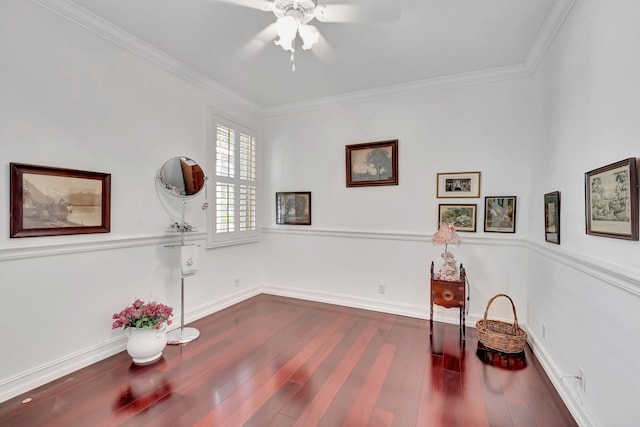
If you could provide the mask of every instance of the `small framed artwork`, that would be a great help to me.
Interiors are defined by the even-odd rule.
[[[444,222],[447,223],[453,223],[455,227],[456,231],[469,232],[476,232],[476,218],[477,204],[439,204],[439,224]]]
[[[485,199],[485,213],[484,232],[515,233],[516,227],[516,196],[487,196]]]
[[[372,186],[398,185],[398,140],[383,141],[370,143],[346,145],[346,187]]]
[[[10,163],[10,185],[11,189],[10,200],[11,211],[10,216],[10,238],[95,233],[105,233],[110,231],[110,192],[111,174],[14,163]]]
[[[276,192],[276,224],[301,225],[311,225],[311,192]]]
[[[636,158],[629,158],[585,173],[586,234],[638,241],[639,237],[638,222],[638,186],[637,163]]]
[[[481,172],[474,172],[437,173],[437,198],[480,198],[480,182]]]
[[[545,233],[545,241],[551,243],[560,244],[560,195],[559,191],[544,194]]]

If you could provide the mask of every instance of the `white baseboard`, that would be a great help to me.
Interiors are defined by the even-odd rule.
[[[429,319],[429,308],[428,304],[420,305],[411,305],[356,297],[347,295],[297,289],[275,287],[273,286],[266,286],[261,289],[262,293],[273,295],[300,299],[310,301],[319,302],[355,308],[374,311],[427,320]],[[459,319],[457,310],[450,310],[438,307],[434,307],[434,320],[445,323],[458,324]],[[467,315],[466,322],[467,326],[475,327],[476,322],[480,317]]]
[[[3,402],[16,396],[38,387],[97,362],[107,358],[122,351],[126,348],[126,337],[122,336],[98,345],[50,362],[9,378],[0,383],[0,402]],[[71,377],[69,381],[74,380]]]
[[[185,323],[190,323],[262,293],[311,301],[350,307],[427,320],[429,316],[429,305],[411,305],[331,293],[269,286],[263,286],[246,290],[198,307],[185,315]],[[122,336],[117,338],[19,374],[0,383],[0,403],[7,400],[123,351],[126,347],[126,338]],[[526,325],[520,324],[528,332],[530,344],[538,360],[571,413],[581,427],[596,427],[597,424],[581,405],[579,398],[561,379],[562,374],[541,345],[537,338]],[[458,315],[456,310],[435,309],[433,320],[458,325]],[[468,316],[466,326],[474,328],[479,316]],[[174,323],[174,329],[180,326]]]
[[[421,306],[392,303],[376,300],[359,298],[337,294],[296,289],[282,288],[270,286],[262,287],[262,292],[267,294],[294,298],[387,313],[422,319],[429,319],[429,309],[428,305]],[[580,427],[597,427],[598,425],[581,404],[578,396],[561,379],[562,375],[542,346],[539,345],[540,341],[530,331],[526,324],[519,322],[520,326],[527,331],[530,345],[541,365],[563,401]],[[444,309],[438,310],[434,308],[434,320],[441,322],[458,325],[458,311]],[[476,322],[482,318],[480,316],[467,316],[466,327],[475,327]],[[494,319],[512,323],[513,319]]]
[[[185,313],[185,323],[189,323],[197,320],[217,312],[262,293],[259,287],[248,289],[233,294],[226,297],[207,304],[204,304],[192,310],[188,313]],[[180,326],[174,322],[171,329],[175,329]]]
[[[594,419],[584,408],[580,397],[577,391],[571,389],[569,385],[561,380],[564,374],[560,371],[542,345],[540,340],[525,325],[528,335],[528,341],[537,359],[567,407],[580,427],[597,427],[598,425]]]
[[[90,365],[105,359],[125,350],[126,346],[126,336],[121,336],[86,349],[18,374],[5,380],[0,383],[0,403],[34,389]],[[257,295],[261,292],[259,288],[255,288],[246,290],[198,307],[185,315],[185,323],[189,323]],[[173,323],[171,330],[180,327],[179,323]]]

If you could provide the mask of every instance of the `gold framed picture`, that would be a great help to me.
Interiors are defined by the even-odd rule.
[[[480,184],[481,172],[476,171],[474,172],[461,172],[439,173],[437,175],[437,198],[480,198]]]

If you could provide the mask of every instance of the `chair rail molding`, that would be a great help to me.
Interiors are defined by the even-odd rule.
[[[60,255],[127,248],[143,246],[147,246],[175,244],[180,242],[180,236],[175,233],[167,233],[160,235],[156,235],[141,237],[128,237],[110,238],[99,240],[94,240],[75,242],[67,242],[23,245],[13,244],[0,247],[0,262],[5,261]],[[203,232],[193,232],[185,235],[185,240],[190,242],[204,240],[207,235]]]
[[[619,288],[636,296],[640,296],[640,271],[606,261],[600,260],[590,256],[566,249],[529,241],[527,245],[529,249],[555,262],[563,264],[578,271],[596,278]]]
[[[384,231],[362,230],[308,228],[303,229],[292,227],[262,227],[260,231],[264,234],[314,236],[342,238],[406,241],[432,242],[432,233],[409,232],[403,231]],[[526,245],[524,238],[516,236],[503,237],[487,236],[468,236],[464,235],[464,243],[481,245],[502,246],[512,246],[525,247]]]

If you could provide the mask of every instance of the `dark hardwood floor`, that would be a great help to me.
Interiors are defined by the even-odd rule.
[[[265,295],[260,295],[193,323],[201,332],[200,338],[185,345],[167,346],[160,361],[148,366],[134,366],[126,351],[0,404],[0,426],[9,426],[324,426],[572,426],[576,424],[529,348],[524,355],[506,357],[478,348],[476,329],[467,328],[467,344],[461,347],[457,326],[435,322],[431,340],[428,321],[325,304]]]

